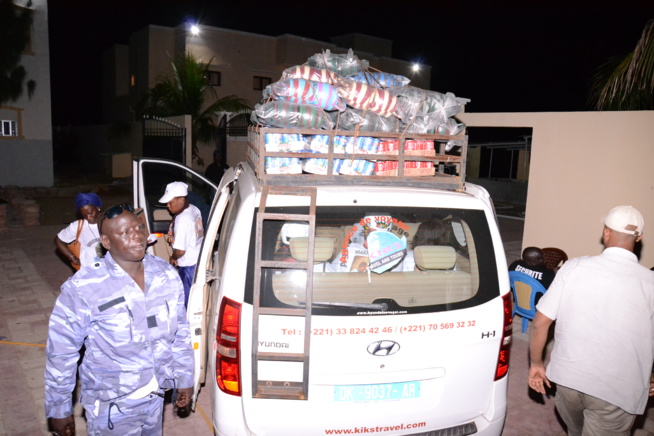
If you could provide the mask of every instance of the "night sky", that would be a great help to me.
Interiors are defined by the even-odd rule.
[[[126,44],[131,33],[149,24],[175,26],[188,17],[197,17],[203,24],[274,36],[286,33],[326,41],[332,36],[357,32],[393,40],[393,57],[432,65],[431,89],[471,99],[466,112],[590,111],[587,98],[590,79],[598,67],[612,57],[625,55],[634,49],[647,22],[654,17],[654,0],[595,1],[555,0],[545,2],[532,0],[510,1],[412,1],[303,1],[141,0],[48,0],[49,16],[53,117],[54,126],[97,124],[101,118],[101,53],[113,44]]]

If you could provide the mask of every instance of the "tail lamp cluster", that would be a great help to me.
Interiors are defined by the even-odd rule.
[[[241,304],[227,298],[224,298],[221,304],[216,332],[216,340],[217,344],[216,353],[216,379],[219,389],[228,394],[239,396],[241,395],[240,361],[240,353],[239,348],[240,338],[239,334],[240,326]]]
[[[503,298],[503,329],[498,358],[495,375],[495,379],[496,381],[505,376],[508,372],[509,366],[510,348],[512,336],[512,310],[511,293],[506,293]]]

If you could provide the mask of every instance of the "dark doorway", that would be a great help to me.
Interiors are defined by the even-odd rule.
[[[175,161],[180,163],[185,164],[186,144],[185,145],[186,129],[162,118],[153,117],[144,119],[143,126],[143,157],[161,158]]]

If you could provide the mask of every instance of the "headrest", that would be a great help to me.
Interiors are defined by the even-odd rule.
[[[327,262],[333,257],[334,251],[334,239],[330,237],[315,237],[314,258],[314,262]],[[296,261],[305,262],[308,260],[308,247],[309,237],[297,237],[289,239],[289,244],[291,255]]]
[[[324,237],[331,238],[334,243],[332,258],[336,257],[340,252],[340,248],[344,241],[344,234],[343,230],[339,227],[334,227],[323,226],[319,227],[316,227],[315,233],[317,237]]]
[[[449,246],[419,246],[414,248],[414,260],[419,269],[424,270],[448,270],[453,268],[456,262],[456,253],[453,247]]]

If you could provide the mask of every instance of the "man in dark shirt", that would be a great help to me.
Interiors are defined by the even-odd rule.
[[[545,266],[543,260],[543,254],[541,249],[537,247],[528,247],[523,250],[522,259],[516,261],[511,264],[508,271],[518,271],[526,274],[537,280],[547,289],[552,282],[556,274]]]
[[[213,155],[213,163],[208,166],[204,175],[210,180],[216,184],[219,184],[225,172],[229,167],[223,162],[222,157],[219,150],[214,150]]]

